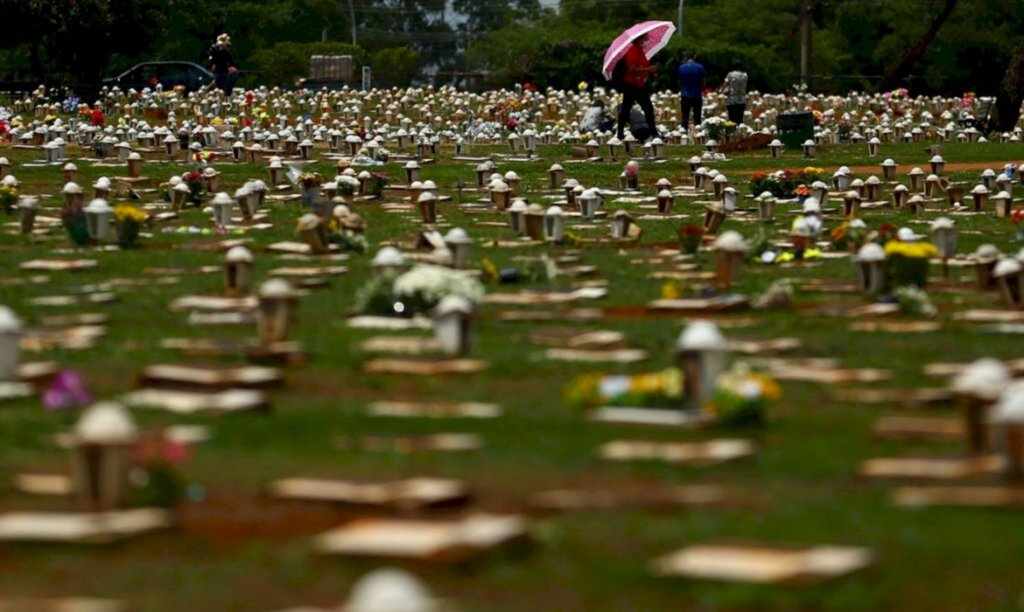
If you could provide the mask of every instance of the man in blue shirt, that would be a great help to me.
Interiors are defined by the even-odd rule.
[[[688,129],[691,112],[693,113],[695,128],[702,123],[702,98],[706,74],[704,67],[696,62],[696,53],[688,51],[685,55],[686,61],[677,68],[677,75],[680,83],[681,99],[681,124],[684,129]]]

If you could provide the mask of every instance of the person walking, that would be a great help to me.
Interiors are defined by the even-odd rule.
[[[209,65],[215,76],[214,84],[216,88],[221,90],[230,96],[238,79],[238,69],[230,51],[231,39],[228,34],[224,33],[217,37],[216,41],[209,50]]]
[[[620,139],[624,137],[624,130],[630,119],[630,112],[635,104],[639,104],[643,112],[650,136],[658,136],[653,105],[648,87],[648,79],[657,69],[651,65],[644,50],[644,45],[649,35],[644,34],[633,41],[626,54],[620,62],[621,66],[615,68],[623,73],[618,83],[618,87],[622,95],[622,100],[618,114],[617,135]]]
[[[684,130],[688,130],[691,113],[694,119],[694,127],[700,126],[702,119],[703,90],[706,76],[706,72],[703,66],[696,62],[696,52],[686,52],[685,57],[685,62],[678,67],[677,76],[680,84],[681,108],[681,124]]]
[[[723,90],[727,97],[726,102],[728,119],[737,125],[743,124],[745,114],[748,77],[747,73],[742,70],[742,62],[738,59],[734,59],[731,65],[731,70],[727,75],[723,84]]]

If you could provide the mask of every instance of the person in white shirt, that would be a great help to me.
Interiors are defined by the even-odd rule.
[[[743,124],[746,107],[746,100],[748,76],[742,69],[742,63],[736,58],[732,63],[732,69],[727,75],[723,84],[723,90],[727,97],[726,103],[729,120],[737,125]]]

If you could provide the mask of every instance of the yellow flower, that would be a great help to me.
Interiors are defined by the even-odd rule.
[[[115,206],[114,213],[115,220],[119,222],[124,222],[129,220],[141,223],[145,222],[148,218],[148,214],[136,207],[122,204]]]
[[[482,267],[482,273],[483,279],[487,282],[496,283],[500,281],[500,273],[496,265],[488,258],[484,258],[481,265]]]
[[[809,174],[817,174],[819,175],[824,174],[824,170],[822,168],[814,167],[809,167],[804,168],[804,173]]]
[[[672,300],[682,298],[682,292],[679,284],[673,281],[668,281],[661,286],[661,299]]]
[[[909,258],[922,259],[929,259],[938,256],[938,250],[931,242],[913,242],[891,241],[885,244],[885,252],[887,256],[901,256]]]

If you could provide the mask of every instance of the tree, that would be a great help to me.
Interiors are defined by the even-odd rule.
[[[995,116],[992,123],[994,128],[1004,132],[1013,130],[1021,116],[1021,108],[1024,101],[1024,43],[1020,43],[1015,50],[1008,65],[1000,86],[1000,90],[996,102]]]
[[[895,89],[907,77],[917,61],[927,52],[928,48],[934,40],[942,27],[948,20],[953,13],[957,5],[957,0],[944,0],[944,5],[940,12],[932,21],[929,27],[921,37],[903,53],[901,57],[889,68],[879,88],[884,91]]]
[[[411,49],[403,47],[393,47],[377,51],[371,57],[370,64],[374,71],[376,79],[384,82],[384,84],[395,86],[400,85],[407,85],[410,81],[420,70],[421,59],[419,55]]]

